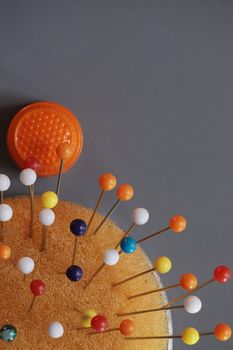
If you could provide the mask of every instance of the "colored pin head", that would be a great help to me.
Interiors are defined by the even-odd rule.
[[[72,266],[68,267],[66,271],[66,275],[69,280],[73,282],[77,282],[81,279],[83,275],[83,271],[80,266],[76,265],[70,265]]]
[[[49,226],[53,224],[55,220],[55,214],[53,210],[48,208],[45,208],[41,210],[39,214],[39,220],[41,224],[45,226]]]
[[[106,251],[105,249],[104,256],[104,263],[107,265],[112,266],[117,264],[120,258],[119,252],[115,249],[107,249]]]
[[[134,194],[134,190],[132,186],[128,184],[121,184],[117,189],[116,194],[118,199],[122,201],[127,201],[131,200]]]
[[[166,256],[161,256],[157,258],[154,263],[154,266],[157,272],[161,274],[165,274],[169,272],[171,270],[172,264],[171,260]]]
[[[10,186],[11,183],[9,178],[8,176],[4,174],[0,174],[0,192],[3,192],[8,190]]]
[[[196,328],[191,327],[187,327],[189,328],[185,328],[182,333],[182,340],[184,344],[189,345],[193,345],[197,343],[199,341],[200,337],[199,333]]]
[[[29,274],[34,270],[35,264],[33,259],[29,257],[22,257],[22,258],[18,260],[17,265],[18,270],[25,275]]]
[[[226,341],[230,339],[232,334],[232,330],[230,326],[227,324],[219,324],[215,327],[214,332],[214,334],[217,340],[222,341]]]
[[[37,175],[35,171],[34,170],[30,168],[23,169],[20,173],[19,177],[22,184],[26,186],[30,186],[34,184],[35,183],[37,179]]]
[[[114,189],[117,183],[116,177],[113,174],[109,173],[105,173],[101,175],[99,179],[99,184],[100,188],[104,191],[110,191]]]
[[[56,151],[57,156],[62,159],[67,160],[71,158],[73,154],[73,150],[71,145],[67,142],[63,142],[65,143],[61,143],[57,146]]]
[[[86,328],[90,328],[91,326],[91,322],[92,318],[96,316],[97,314],[97,312],[93,309],[88,309],[90,310],[85,311],[83,315],[81,315],[81,323],[82,327]]]
[[[127,319],[123,320],[120,324],[120,328],[119,328],[122,335],[127,336],[128,336],[132,335],[135,329],[135,325],[133,320]]]
[[[62,337],[64,333],[64,329],[61,323],[56,321],[57,322],[54,322],[50,323],[49,327],[48,328],[48,333],[50,337],[56,339]]]
[[[70,229],[72,233],[76,236],[80,236],[85,234],[86,232],[87,225],[86,225],[85,221],[84,221],[81,219],[76,219],[72,221],[70,225]]]
[[[13,211],[10,205],[6,204],[0,204],[0,220],[1,222],[5,222],[9,221],[12,217],[13,215]]]
[[[88,224],[88,230],[89,230],[96,214],[99,207],[103,199],[104,195],[106,191],[110,191],[114,188],[115,188],[117,181],[114,175],[110,173],[104,173],[106,174],[102,174],[99,179],[99,185],[102,191],[101,192],[97,201],[96,205],[90,218]],[[102,225],[104,223],[105,219],[104,219],[100,226],[95,232],[95,234]],[[108,217],[111,213],[111,212],[117,204],[115,204],[112,210],[107,215]]]
[[[107,326],[107,318],[105,316],[98,314],[92,318],[91,321],[91,327],[95,330],[99,332],[101,332],[105,330]]]
[[[0,243],[0,259],[3,260],[8,260],[11,256],[11,248],[9,246],[2,243]]]
[[[117,264],[120,258],[120,256],[119,252],[115,249],[106,249],[104,253],[103,262],[99,267],[89,279],[86,284],[84,288],[85,289],[87,288],[94,279],[102,270],[105,266],[105,265],[112,266]]]
[[[45,284],[42,280],[36,279],[31,282],[30,287],[31,291],[34,296],[40,296],[45,293],[46,288]]]
[[[184,231],[187,225],[186,219],[183,216],[179,215],[175,215],[170,219],[169,224],[170,229],[175,233],[180,233]]]
[[[39,170],[40,166],[40,162],[38,158],[31,156],[27,158],[24,163],[24,169],[28,169],[29,168],[35,171],[36,173]]]
[[[149,213],[147,209],[143,208],[134,208],[132,212],[132,220],[134,224],[139,225],[143,225],[147,223],[149,219]]]
[[[221,265],[223,266],[218,266],[214,271],[214,278],[217,282],[222,283],[226,283],[230,280],[231,276],[231,271],[227,266]]]
[[[191,314],[195,314],[199,312],[200,311],[202,307],[202,303],[200,299],[196,296],[190,295],[184,299],[184,307],[185,311]]]
[[[181,287],[185,289],[186,291],[190,291],[196,288],[198,283],[197,277],[193,274],[189,273],[186,273],[182,275],[180,279],[180,283]]]
[[[135,252],[137,247],[137,243],[135,239],[131,237],[128,236],[128,237],[123,238],[120,245],[121,249],[124,253],[129,254]]]
[[[13,325],[7,324],[0,329],[0,339],[7,342],[12,342],[15,338],[17,334],[17,330],[16,329]]]
[[[36,279],[30,283],[30,289],[33,295],[33,297],[30,305],[29,308],[28,312],[30,312],[32,310],[36,297],[43,295],[46,289],[46,285],[45,284],[42,280]]]
[[[45,208],[53,209],[51,208],[53,208],[57,205],[58,201],[58,197],[56,193],[51,191],[46,191],[48,192],[44,192],[41,197],[42,205]]]

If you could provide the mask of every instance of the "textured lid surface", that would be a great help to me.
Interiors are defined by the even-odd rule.
[[[18,112],[13,119],[8,129],[7,142],[10,154],[13,159],[20,168],[24,168],[24,163],[27,158],[31,156],[38,158],[41,165],[37,172],[38,176],[51,176],[59,173],[60,160],[56,153],[56,148],[60,143],[67,142],[72,146],[72,155],[68,160],[64,162],[64,171],[68,170],[74,164],[81,154],[83,142],[83,135],[81,127],[76,117],[66,108],[58,104],[50,102],[36,102],[25,107]]]

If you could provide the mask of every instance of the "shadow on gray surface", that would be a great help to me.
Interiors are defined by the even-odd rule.
[[[20,103],[19,104],[19,99],[15,99],[15,102],[12,98],[12,103],[6,103],[0,101],[0,168],[2,173],[3,169],[5,171],[11,171],[15,169],[15,165],[8,151],[7,146],[7,131],[11,121],[16,113],[22,108],[26,105],[32,102],[27,100],[27,101]]]

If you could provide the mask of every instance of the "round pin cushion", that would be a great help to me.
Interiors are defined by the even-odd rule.
[[[20,110],[15,116],[11,122],[8,130],[7,139],[8,149],[11,156],[19,168],[24,168],[25,160],[30,157],[37,157],[41,165],[37,171],[37,175],[43,177],[50,176],[58,174],[61,160],[56,153],[56,149],[59,144],[66,142],[70,144],[71,148],[71,155],[69,159],[64,162],[63,170],[66,171],[73,166],[81,154],[83,143],[83,135],[81,127],[78,120],[70,110],[56,103],[48,102],[37,102],[29,105]]]
[[[95,349],[110,350],[150,350],[154,347],[158,350],[172,350],[172,340],[164,339],[155,340],[127,341],[120,332],[112,332],[92,336],[88,336],[89,329],[77,331],[77,328],[83,327],[82,320],[87,310],[94,309],[98,314],[105,315],[108,321],[108,328],[114,328],[119,326],[124,317],[117,317],[117,313],[156,308],[164,306],[167,302],[166,295],[163,291],[143,297],[127,300],[130,295],[162,287],[158,273],[151,273],[114,288],[113,284],[153,267],[140,246],[133,254],[121,254],[120,260],[115,266],[105,266],[88,288],[84,289],[85,284],[102,263],[104,251],[110,247],[114,246],[125,233],[114,223],[108,219],[97,234],[93,236],[93,231],[102,220],[103,216],[97,213],[92,223],[93,229],[78,238],[77,254],[75,263],[83,269],[83,276],[77,283],[68,279],[65,272],[71,263],[75,237],[70,230],[70,223],[76,218],[80,218],[87,223],[94,210],[66,201],[60,201],[54,209],[56,216],[55,223],[48,228],[45,254],[40,255],[39,248],[43,229],[38,219],[39,213],[42,207],[41,198],[35,197],[35,218],[33,239],[29,239],[30,207],[30,199],[26,197],[6,198],[6,203],[12,206],[14,213],[13,219],[4,224],[4,237],[12,252],[12,260],[16,262],[24,256],[32,257],[35,262],[35,270],[24,280],[22,274],[7,261],[0,261],[1,281],[1,296],[0,300],[1,320],[15,326],[17,330],[17,335],[12,344],[12,350],[30,350],[40,343],[40,348],[44,350],[73,350],[80,349],[84,350]],[[133,336],[161,335],[172,334],[172,326],[170,314],[170,310],[125,317],[135,321],[135,331]],[[46,284],[46,292],[36,299],[32,311],[28,312],[32,297],[30,286],[31,280],[40,279]],[[58,339],[51,338],[48,333],[48,329],[53,321],[61,323],[64,328],[64,335]]]

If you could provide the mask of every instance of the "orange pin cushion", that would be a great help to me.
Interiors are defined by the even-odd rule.
[[[7,142],[10,155],[19,167],[23,168],[26,159],[31,156],[36,157],[41,163],[36,175],[43,177],[55,175],[59,173],[60,159],[56,151],[59,145],[65,142],[71,145],[69,158],[64,162],[63,171],[65,171],[72,167],[81,154],[83,142],[83,135],[81,127],[77,119],[70,110],[56,103],[48,102],[36,102],[25,107],[18,112],[13,119],[8,130],[7,138]]]
[[[74,241],[74,237],[70,231],[69,224],[75,218],[81,218],[87,222],[92,214],[92,210],[67,201],[59,201],[54,210],[56,215],[55,223],[49,228],[45,255],[40,256],[39,249],[42,231],[38,218],[43,205],[40,197],[35,197],[35,222],[33,239],[29,239],[30,201],[27,197],[6,198],[6,203],[12,206],[15,215],[5,226],[5,244],[11,246],[11,258],[16,263],[22,256],[29,256],[35,260],[35,269],[24,281],[19,271],[7,260],[0,260],[1,293],[0,304],[1,311],[0,320],[1,327],[4,323],[14,324],[17,329],[17,336],[12,343],[0,343],[6,349],[19,350],[23,349],[27,350],[36,349],[50,350],[57,349],[62,350],[93,349],[110,350],[149,350],[156,346],[157,350],[166,350],[171,349],[172,342],[165,339],[158,340],[155,345],[151,340],[135,342],[127,342],[121,332],[116,332],[87,336],[89,329],[77,331],[78,328],[83,326],[82,319],[84,313],[90,309],[106,316],[108,320],[108,328],[119,327],[124,318],[116,316],[117,312],[154,308],[162,306],[167,302],[166,296],[163,292],[130,301],[127,296],[147,290],[161,288],[161,282],[158,273],[149,274],[138,278],[113,289],[112,284],[150,268],[151,264],[140,246],[134,254],[122,254],[121,259],[116,266],[106,266],[89,287],[84,291],[84,285],[102,261],[104,250],[116,244],[125,233],[116,224],[108,220],[96,236],[92,235],[94,229],[104,217],[97,213],[93,221],[93,229],[86,235],[79,237],[77,257],[76,263],[81,266],[84,272],[82,280],[76,283],[72,282],[63,274],[71,262]],[[170,310],[130,317],[135,323],[135,336],[140,335],[160,334],[167,335],[171,332]],[[29,288],[31,280],[40,279],[46,284],[46,292],[37,298],[32,310],[27,312],[33,296]],[[64,328],[64,335],[58,339],[52,339],[48,334],[48,326],[53,321],[60,321]],[[2,253],[6,259],[9,254],[3,246]]]

